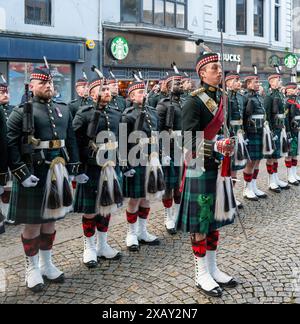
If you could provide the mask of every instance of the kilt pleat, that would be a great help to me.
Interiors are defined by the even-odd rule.
[[[259,133],[249,133],[247,138],[249,141],[247,148],[248,148],[249,155],[252,161],[256,161],[261,160],[264,158],[263,153],[263,133],[261,132],[257,132]]]

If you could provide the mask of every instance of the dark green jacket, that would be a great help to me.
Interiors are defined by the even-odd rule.
[[[271,130],[275,130],[277,128],[282,128],[285,124],[284,120],[280,120],[276,117],[279,115],[283,115],[285,112],[285,108],[284,99],[280,91],[278,90],[272,90],[265,98],[264,102],[264,106],[266,111],[267,119],[269,123]]]
[[[77,98],[69,103],[68,106],[70,110],[73,117],[74,118],[76,114],[79,110],[85,106],[91,105],[93,102],[91,98]]]
[[[14,107],[10,105],[7,104],[3,105],[0,104],[0,110],[3,110],[6,121],[8,121],[8,119],[13,110]]]
[[[7,163],[8,163],[7,141],[7,136],[6,121],[3,110],[1,108],[0,110],[0,145],[1,149],[0,168],[0,185],[3,186],[6,184],[7,175],[8,169]]]
[[[162,100],[158,103],[157,110],[159,121],[159,130],[160,132],[165,131],[171,131],[169,130],[177,131],[182,129],[182,108],[180,100],[178,98],[174,98],[171,104],[171,100],[170,98],[166,98]],[[173,127],[170,129],[167,124],[167,121],[170,109],[172,109],[171,106],[173,106],[174,110]]]
[[[48,103],[41,99],[34,96],[33,101],[34,135],[34,137],[42,141],[59,140],[65,140],[65,147],[69,157],[69,161],[67,161],[67,167],[70,174],[75,174],[79,163],[78,150],[75,135],[72,126],[72,117],[67,105],[55,103],[51,101]],[[9,165],[12,172],[17,174],[21,182],[28,178],[32,172],[29,165],[24,162],[27,160],[22,153],[22,142],[24,135],[22,128],[24,115],[23,106],[19,106],[14,109],[8,121],[7,127],[8,131],[7,135],[8,139]],[[61,148],[61,156],[66,159],[65,152]],[[43,150],[47,161],[47,156],[50,150]]]
[[[116,97],[112,97],[112,99],[110,103],[110,107],[111,106],[116,109],[121,111],[123,113],[126,109],[126,99],[125,101],[124,97],[120,96],[114,96]]]

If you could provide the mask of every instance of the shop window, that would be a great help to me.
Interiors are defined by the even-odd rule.
[[[29,82],[30,75],[35,67],[38,67],[42,65],[42,63],[35,63],[13,62],[9,62],[9,83],[11,98],[11,105],[19,105],[21,101],[24,94],[24,83]],[[51,64],[51,70],[53,77],[55,89],[55,97],[57,101],[65,102],[66,103],[70,101],[72,96],[72,64]]]
[[[255,36],[262,37],[264,36],[264,0],[254,0],[254,32]]]
[[[121,16],[122,22],[152,24],[157,26],[177,28],[182,29],[186,29],[187,13],[187,0],[121,0]]]
[[[246,35],[247,33],[247,0],[237,0],[237,5],[236,9],[237,13],[237,17],[236,24],[237,34],[242,35]]]
[[[25,0],[25,23],[27,24],[40,25],[51,26],[52,5],[52,1],[50,0]]]

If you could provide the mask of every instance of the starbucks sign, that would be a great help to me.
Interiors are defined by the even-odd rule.
[[[286,56],[284,60],[285,66],[290,69],[291,69],[295,68],[298,64],[298,62],[299,60],[297,55],[294,54],[290,54]]]
[[[109,46],[109,51],[111,55],[115,60],[119,60],[120,61],[126,59],[129,53],[129,48],[128,41],[123,37],[116,37],[110,41]]]

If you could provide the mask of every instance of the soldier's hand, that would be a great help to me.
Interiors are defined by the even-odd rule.
[[[235,145],[235,140],[233,139],[225,139],[216,142],[216,151],[224,156],[232,156],[234,155]]]
[[[4,192],[4,187],[2,186],[0,186],[0,197]]]
[[[22,186],[26,188],[32,188],[36,187],[40,179],[39,179],[33,175],[32,175],[28,178],[23,182],[22,181]]]
[[[89,181],[89,177],[85,174],[81,174],[75,177],[75,181],[79,184],[85,184]]]

